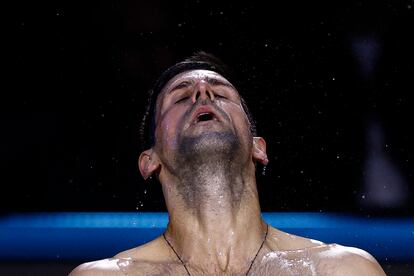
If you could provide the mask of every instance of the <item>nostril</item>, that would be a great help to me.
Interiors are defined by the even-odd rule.
[[[208,91],[208,95],[212,102],[213,100],[214,102],[214,99],[215,97],[213,92],[212,91]]]
[[[194,96],[194,100],[197,101],[200,97],[202,100],[209,99],[212,101],[214,100],[214,95],[211,91],[207,90],[203,91],[204,90],[200,90],[196,91],[196,92]]]
[[[201,93],[199,92],[201,91],[197,91],[195,97],[196,101],[198,99]]]

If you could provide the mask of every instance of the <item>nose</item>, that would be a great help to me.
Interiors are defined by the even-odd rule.
[[[211,87],[206,81],[202,80],[195,85],[192,97],[192,102],[195,103],[199,100],[204,101],[208,99],[213,102],[215,97],[214,98],[214,93]]]

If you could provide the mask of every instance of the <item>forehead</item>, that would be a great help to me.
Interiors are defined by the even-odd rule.
[[[161,91],[160,95],[164,93],[170,89],[172,87],[178,83],[185,80],[190,80],[195,82],[204,80],[205,82],[209,79],[216,79],[221,81],[227,83],[231,84],[228,80],[221,75],[216,72],[209,70],[202,69],[198,69],[196,70],[192,70],[183,72],[175,76],[170,80],[166,84]]]

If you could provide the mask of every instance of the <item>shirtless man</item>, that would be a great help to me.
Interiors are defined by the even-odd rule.
[[[156,84],[146,117],[147,122],[153,122],[149,133],[153,138],[139,157],[138,165],[144,180],[154,176],[161,183],[169,215],[168,227],[163,235],[144,245],[122,252],[111,258],[82,264],[73,270],[70,275],[256,275],[386,275],[377,261],[368,253],[360,249],[333,244],[328,244],[283,232],[266,224],[261,215],[255,176],[257,162],[266,165],[268,161],[265,139],[256,136],[255,129],[246,105],[220,63],[213,57],[202,52],[166,70]]]

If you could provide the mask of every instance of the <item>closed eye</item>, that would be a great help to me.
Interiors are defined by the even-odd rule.
[[[188,96],[181,98],[175,102],[176,104],[179,103],[183,102],[190,98],[191,97]]]
[[[227,97],[226,96],[218,95],[220,94],[215,94],[215,98],[223,99],[227,99]]]

